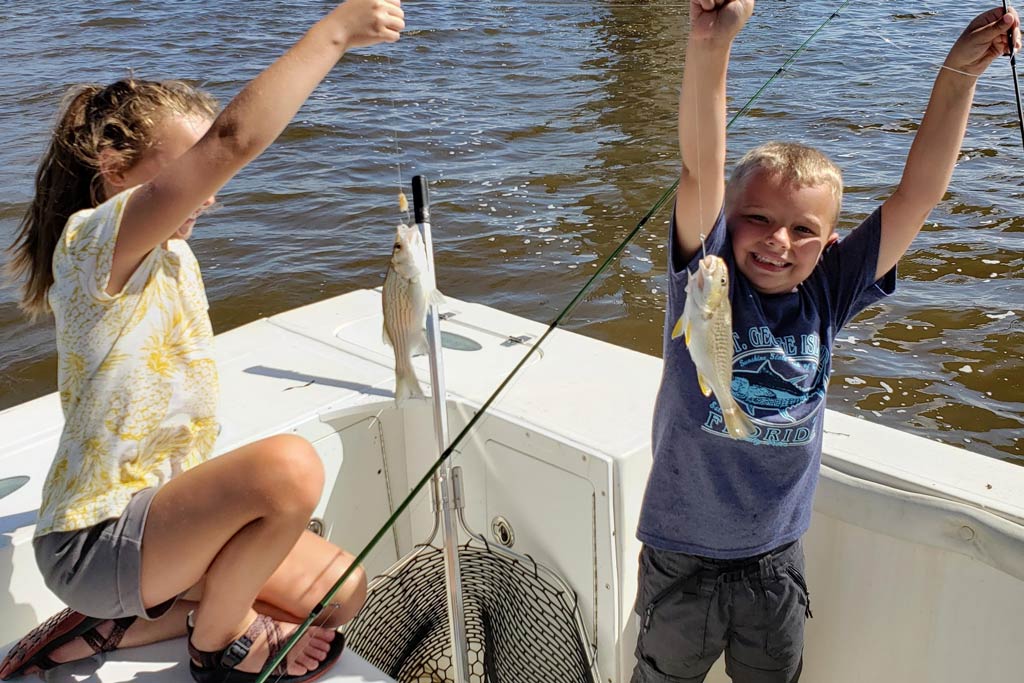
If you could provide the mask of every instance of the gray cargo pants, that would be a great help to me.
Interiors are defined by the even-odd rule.
[[[804,578],[804,558],[800,540],[759,556],[738,560],[716,560],[661,550],[645,545],[641,552],[636,610],[641,622],[636,651],[637,663],[630,683],[700,683],[724,650],[727,674],[737,683],[795,683],[800,678],[805,620],[811,616],[809,597]]]

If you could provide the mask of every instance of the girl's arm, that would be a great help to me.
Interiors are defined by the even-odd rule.
[[[973,99],[977,77],[999,56],[1008,53],[1007,31],[1012,29],[1018,49],[1020,44],[1020,21],[1014,9],[1005,14],[1002,8],[996,8],[977,16],[968,26],[952,48],[936,80],[928,106],[909,153],[901,181],[896,191],[883,205],[882,214],[883,225],[876,276],[880,277],[889,271],[904,254],[934,207],[940,202],[947,189],[963,139]]]
[[[189,150],[166,166],[132,195],[124,211],[113,258],[111,285],[123,284],[150,251],[175,235],[179,227],[245,165],[257,156],[275,140],[315,88],[347,50],[383,42],[396,42],[404,25],[400,0],[347,0],[318,22],[289,50],[243,89],[215,120],[207,133]]]

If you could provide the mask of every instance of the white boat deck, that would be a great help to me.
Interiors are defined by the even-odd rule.
[[[181,683],[190,679],[185,640],[181,638],[143,647],[119,650],[113,656],[103,655],[72,662],[44,674],[44,680],[83,683],[120,683],[126,681],[136,681],[140,683]],[[352,651],[345,651],[330,672],[318,680],[324,683],[394,683],[392,679],[385,676]],[[6,654],[8,647],[0,648],[0,657]],[[24,678],[15,680],[31,680],[32,676]]]
[[[805,678],[836,683],[883,680],[923,683],[1021,680],[1018,647],[1024,603],[1024,468],[827,410],[821,472],[806,555],[816,617],[808,623]],[[555,332],[460,448],[470,527],[486,533],[496,514],[507,518],[517,529],[516,547],[559,571],[574,589],[598,654],[602,682],[628,682],[637,629],[631,610],[636,588],[636,520],[650,461],[650,418],[661,371],[660,359],[563,331]],[[380,291],[360,290],[245,325],[217,336],[215,351],[222,382],[220,452],[270,434],[293,431],[315,443],[333,482],[316,514],[336,523],[331,538],[351,551],[361,548],[434,457],[427,401],[396,411],[392,400],[393,352],[381,342]],[[51,394],[0,413],[0,478],[30,476],[28,484],[0,499],[0,613],[0,644],[14,639],[62,607],[41,583],[30,545],[43,482],[63,423],[58,397]],[[504,343],[509,336],[540,336],[547,326],[482,306],[453,300],[441,309],[455,313],[442,327],[481,346],[479,351],[444,350],[453,435],[524,355],[526,346]],[[184,644],[179,640],[67,666],[49,680],[162,682],[189,680]],[[380,572],[426,537],[432,518],[425,496],[366,560],[368,573]],[[390,680],[348,650],[327,681],[386,682]],[[413,359],[421,380],[429,378],[425,357]],[[727,680],[717,666],[708,683]]]

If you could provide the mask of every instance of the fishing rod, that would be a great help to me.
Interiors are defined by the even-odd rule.
[[[1016,53],[1013,28],[1007,30],[1008,45],[1011,69],[1013,80],[1020,132],[1021,134],[1022,146],[1024,146],[1024,111],[1022,107],[1019,84],[1016,66]],[[1004,17],[1009,11],[1007,0],[1003,0]]]
[[[468,433],[487,412],[493,403],[549,336],[577,306],[599,277],[626,248],[633,239],[660,210],[677,189],[679,182],[678,178],[661,196],[626,237],[605,260],[568,304],[557,316],[490,396],[472,416],[462,429],[420,479],[391,515],[294,632],[284,647],[266,663],[255,683],[266,683],[272,672],[285,658],[302,636],[330,603],[336,593],[366,558],[424,487],[433,480],[434,475],[448,459]],[[845,0],[788,58],[729,121],[726,130],[750,110],[751,106],[779,76],[783,74],[826,26],[839,16],[853,0]]]

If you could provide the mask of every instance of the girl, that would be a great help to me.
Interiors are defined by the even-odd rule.
[[[20,641],[0,668],[4,678],[122,646],[136,646],[184,634],[189,633],[190,670],[197,681],[250,681],[351,563],[354,557],[305,530],[323,487],[323,470],[311,444],[295,436],[277,436],[252,443],[212,460],[217,382],[206,298],[196,261],[186,242],[198,218],[224,184],[277,137],[315,87],[348,49],[398,40],[404,24],[400,0],[347,0],[321,19],[301,40],[251,83],[215,119],[212,99],[180,82],[120,81],[104,88],[85,85],[72,93],[36,177],[36,193],[13,248],[13,272],[25,278],[22,307],[33,316],[51,309],[56,320],[60,392],[66,425],[45,485],[34,542],[38,565],[50,589],[70,607]],[[365,599],[365,576],[356,571],[343,587],[328,619],[305,635],[282,664],[283,681],[309,681],[322,675],[341,654],[342,638],[333,630],[353,617]]]

